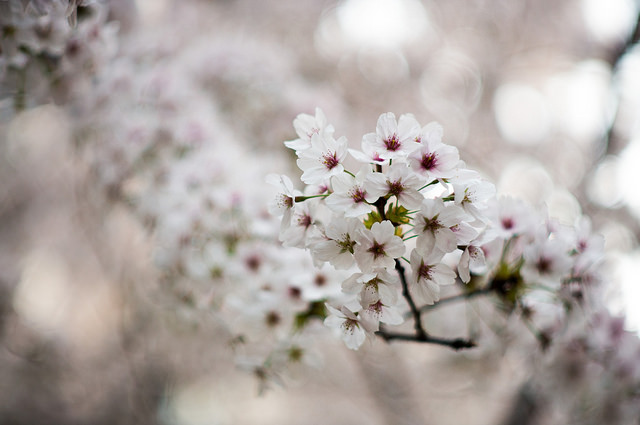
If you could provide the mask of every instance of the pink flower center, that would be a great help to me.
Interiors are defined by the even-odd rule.
[[[353,319],[347,318],[343,323],[341,326],[346,334],[353,334],[355,330],[355,328],[359,326],[358,321]]]
[[[506,217],[501,220],[501,224],[502,226],[505,230],[509,230],[513,228],[514,227],[514,223],[513,219],[509,217]]]
[[[284,194],[280,194],[278,199],[277,204],[288,209],[293,207],[294,202],[293,198]]]
[[[366,192],[362,189],[358,187],[356,187],[350,191],[350,196],[354,202],[354,203],[358,203],[366,201],[365,200]]]
[[[379,318],[382,314],[383,304],[382,305],[381,301],[376,301],[378,302],[369,305],[368,308],[369,312],[370,312]]]
[[[375,239],[372,245],[367,251],[373,254],[375,260],[386,255],[386,253],[384,249],[384,244],[379,244]]]
[[[383,142],[388,151],[394,151],[398,150],[401,146],[401,144],[396,134],[394,134],[389,138],[384,140]]]
[[[425,265],[423,261],[421,264],[418,270],[418,274],[419,278],[422,278],[426,280],[431,280],[432,270],[434,266],[430,265]]]
[[[392,182],[388,182],[389,188],[389,194],[397,197],[399,195],[404,191],[404,188],[401,181],[399,179],[398,181]]]
[[[436,154],[434,153],[423,154],[421,161],[420,162],[421,167],[425,170],[430,170],[433,168],[435,168],[438,163]]]
[[[302,215],[298,218],[298,225],[302,227],[308,228],[312,223],[312,218],[310,215],[306,214]]]
[[[333,169],[333,168],[339,164],[339,160],[338,160],[336,152],[330,153],[332,152],[327,152],[321,157],[323,158],[322,162],[325,167],[329,170]]]

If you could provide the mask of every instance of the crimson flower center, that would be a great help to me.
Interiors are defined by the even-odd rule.
[[[394,151],[398,150],[401,146],[401,144],[396,134],[394,134],[389,138],[385,139],[383,143],[384,143],[385,147],[390,151]]]
[[[362,189],[358,187],[351,190],[350,195],[354,203],[358,203],[366,201],[365,200],[366,192]]]
[[[310,215],[306,214],[303,214],[298,220],[298,224],[303,227],[308,228],[312,223],[312,218]]]
[[[397,197],[399,195],[404,191],[404,188],[401,181],[399,179],[398,181],[392,182],[388,182],[389,190],[389,194]]]
[[[367,251],[373,254],[375,260],[386,255],[386,253],[384,249],[385,248],[384,244],[381,244],[374,240],[373,244],[372,245]]]
[[[551,273],[552,269],[552,263],[551,259],[544,257],[540,257],[537,262],[536,265],[537,270],[542,274],[546,274]]]
[[[437,157],[435,153],[434,153],[423,154],[420,164],[422,168],[426,170],[430,170],[436,166],[438,162]]]
[[[322,162],[325,167],[330,170],[337,166],[339,163],[336,152],[327,152],[321,157],[323,158]]]
[[[509,230],[513,228],[514,227],[514,223],[513,219],[509,217],[506,217],[501,220],[502,227],[506,230]]]
[[[431,280],[432,270],[434,266],[432,265],[426,265],[422,262],[418,270],[418,274],[419,278],[423,278],[427,280]]]

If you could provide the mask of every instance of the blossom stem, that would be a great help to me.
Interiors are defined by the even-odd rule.
[[[419,189],[417,190],[420,191],[428,187],[437,183],[438,183],[438,180],[436,179],[426,184]]]
[[[344,172],[355,178],[355,175],[351,172],[345,169],[344,168]]]
[[[304,196],[296,196],[294,199],[295,202],[302,202],[308,199],[323,197],[323,198],[328,196],[331,194],[318,194],[320,195]]]

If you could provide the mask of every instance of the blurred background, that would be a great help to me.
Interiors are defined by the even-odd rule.
[[[207,273],[189,247],[204,228],[221,240],[243,243],[246,234],[265,236],[274,228],[265,207],[272,194],[263,181],[266,173],[300,173],[282,142],[296,137],[291,120],[321,107],[338,135],[346,135],[352,148],[359,148],[362,135],[373,131],[381,112],[412,113],[423,124],[436,120],[444,126],[444,142],[458,147],[461,158],[496,184],[499,191],[549,208],[549,214],[570,225],[583,213],[591,218],[593,230],[606,238],[608,287],[601,294],[613,313],[627,315],[627,329],[640,330],[640,288],[638,282],[640,215],[640,71],[640,4],[633,0],[485,0],[476,2],[412,0],[136,0],[77,2],[77,28],[67,24],[69,10],[60,11],[64,28],[42,19],[36,9],[27,25],[17,17],[28,2],[0,0],[2,19],[0,110],[2,142],[0,164],[0,424],[9,424],[411,424],[517,424],[538,406],[527,398],[533,368],[525,346],[514,348],[497,337],[481,349],[458,354],[433,346],[377,343],[356,353],[345,349],[340,341],[320,336],[315,346],[323,366],[294,373],[285,383],[258,396],[262,381],[236,364],[227,322],[238,312],[227,312],[223,320],[201,308],[203,302],[216,304]],[[252,268],[250,260],[264,251],[249,244],[237,267]],[[466,306],[450,310],[449,317],[467,317]],[[447,331],[446,321],[433,319],[433,327]],[[570,423],[558,416],[537,423]],[[230,293],[231,281],[219,292]]]

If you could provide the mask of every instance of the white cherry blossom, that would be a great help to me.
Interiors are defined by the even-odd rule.
[[[419,209],[424,197],[418,190],[423,184],[423,179],[417,176],[412,170],[402,163],[394,163],[386,173],[373,173],[369,175],[365,183],[365,187],[367,191],[378,197],[390,196],[394,196],[402,206],[408,209]]]
[[[480,221],[486,222],[487,220],[484,214],[484,210],[486,210],[487,206],[486,202],[495,196],[496,190],[494,185],[486,180],[478,179],[473,179],[462,182],[458,181],[452,183],[454,190],[454,201],[456,205],[461,206],[464,210],[475,218]]]
[[[311,147],[311,140],[313,135],[330,136],[334,133],[334,127],[328,123],[324,113],[320,108],[316,108],[314,116],[307,114],[299,114],[294,120],[293,124],[297,134],[298,138],[294,140],[284,142],[285,146],[296,151],[301,151]]]
[[[376,201],[378,197],[367,192],[364,184],[366,179],[372,172],[368,166],[363,166],[355,177],[345,173],[332,177],[331,182],[333,193],[327,197],[325,201],[327,206],[334,212],[344,214],[345,217],[356,217],[370,212],[373,208],[367,203],[372,203]]]
[[[419,144],[418,148],[411,153],[408,158],[411,166],[416,172],[426,177],[430,180],[435,179],[450,178],[454,176],[459,163],[459,155],[456,147],[442,143],[442,128],[438,123],[432,122],[423,128],[416,139]]]
[[[460,208],[453,205],[445,205],[441,198],[435,199],[425,199],[422,204],[420,211],[415,217],[414,226],[414,231],[418,236],[417,243],[417,247],[422,254],[426,254],[435,248],[445,253],[451,252],[455,250],[457,245],[457,238],[456,233],[452,229],[461,222],[461,219],[465,217],[464,211]]]
[[[321,211],[313,202],[304,202],[299,205],[293,214],[291,221],[291,225],[280,233],[280,238],[284,246],[303,248],[307,246],[308,240],[315,236],[319,236],[319,231],[317,227],[320,221],[319,218]]]
[[[357,294],[360,303],[362,307],[366,307],[374,303],[381,302],[386,305],[395,305],[398,300],[398,293],[400,285],[399,278],[385,270],[382,269],[372,273],[355,273],[342,283],[342,291],[348,294]]]
[[[382,159],[403,159],[419,146],[415,141],[418,136],[420,130],[420,126],[416,119],[411,115],[407,114],[401,115],[398,121],[393,113],[389,112],[380,115],[377,124],[375,133],[370,133],[363,136],[362,145],[364,151],[376,151]]]
[[[484,252],[480,246],[468,245],[463,252],[459,261],[457,269],[459,277],[464,283],[468,283],[471,280],[470,271],[475,271],[480,269],[485,266],[486,262]]]
[[[412,271],[411,285],[410,289],[416,301],[425,304],[431,305],[438,301],[440,297],[441,286],[454,284],[456,275],[455,272],[441,262],[444,253],[436,249],[432,250],[428,255],[423,256],[415,248],[411,253],[410,259]]]
[[[334,217],[329,224],[325,227],[324,238],[311,245],[311,253],[315,259],[325,262],[327,261],[337,269],[347,269],[354,265],[355,261],[354,255],[354,251],[356,243],[356,235],[365,228],[361,221],[354,218],[346,218]]]
[[[339,310],[327,304],[326,305],[329,315],[324,321],[325,326],[333,329],[338,332],[348,348],[356,350],[362,345],[368,336],[373,338],[374,333],[378,328],[378,324],[369,318],[364,317],[356,312],[351,311],[347,306],[342,306]]]
[[[535,242],[525,247],[523,255],[525,261],[521,271],[523,278],[529,283],[546,285],[552,288],[558,288],[561,284],[562,279],[571,269],[573,262],[569,255],[567,245],[558,239],[543,239],[545,240]]]
[[[401,238],[395,235],[395,229],[393,225],[390,221],[386,221],[374,223],[371,228],[362,230],[357,240],[358,244],[355,250],[355,255],[356,261],[361,270],[366,273],[372,271],[377,268],[393,268],[395,263],[395,259],[403,255],[405,251],[405,246]]]
[[[270,203],[268,207],[271,214],[277,217],[282,217],[281,230],[287,228],[290,223],[294,208],[295,200],[296,196],[300,196],[303,194],[300,191],[294,190],[292,181],[288,176],[284,175],[269,174],[266,178],[267,183],[269,183],[279,188],[280,191]]]
[[[313,134],[311,138],[311,146],[307,149],[298,152],[299,158],[296,163],[303,172],[301,178],[304,183],[309,184],[320,184],[326,182],[330,177],[344,173],[344,167],[342,163],[347,155],[347,149],[348,143],[346,138],[342,137],[337,140],[330,136],[322,136],[318,134]]]

